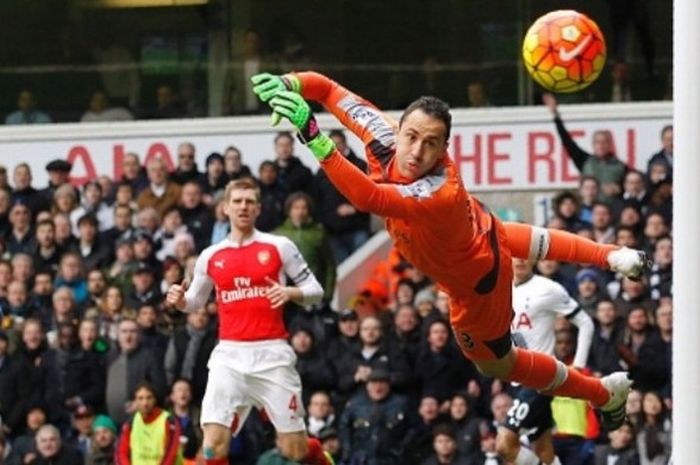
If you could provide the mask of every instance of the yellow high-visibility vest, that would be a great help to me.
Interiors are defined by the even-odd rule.
[[[150,423],[145,423],[141,414],[137,411],[134,415],[131,427],[130,440],[130,456],[132,465],[160,465],[165,455],[167,419],[171,414],[163,409],[157,419]],[[176,462],[177,465],[182,465],[183,461],[181,448],[178,444],[178,452]],[[179,438],[175,438],[175,440],[179,443]]]
[[[587,401],[565,397],[554,397],[551,406],[552,412],[556,427],[555,433],[584,437],[586,437],[588,425],[587,410]]]

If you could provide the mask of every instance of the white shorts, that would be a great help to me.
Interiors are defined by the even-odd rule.
[[[235,435],[239,432],[252,407],[263,409],[277,430],[283,433],[305,431],[301,381],[295,367],[297,357],[292,348],[283,340],[250,342],[221,341],[212,352],[208,363],[209,375],[203,402],[200,421],[202,425],[212,423],[230,427]]]

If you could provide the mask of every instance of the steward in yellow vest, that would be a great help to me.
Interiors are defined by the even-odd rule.
[[[169,412],[156,406],[156,393],[150,385],[143,383],[136,388],[134,401],[137,409],[132,418],[123,425],[115,460],[115,465],[182,465],[183,461],[180,440],[181,435],[179,421]]]

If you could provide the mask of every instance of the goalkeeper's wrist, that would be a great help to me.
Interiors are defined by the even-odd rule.
[[[296,93],[301,94],[301,81],[296,75],[289,73],[290,74],[285,74],[280,77],[284,84],[287,89]]]
[[[317,136],[307,143],[307,146],[313,154],[317,160],[322,161],[332,154],[336,147],[334,141],[329,137],[321,132]]]

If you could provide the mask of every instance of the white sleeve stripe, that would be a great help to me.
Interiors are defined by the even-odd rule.
[[[538,261],[544,259],[548,252],[550,244],[550,239],[548,230],[544,228],[533,226],[530,241],[529,259]]]

